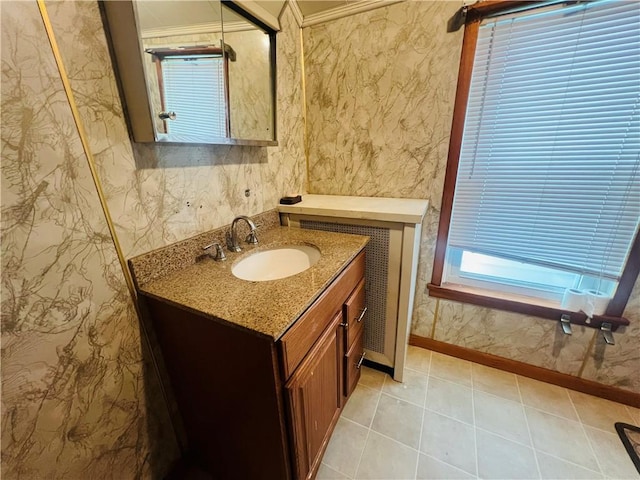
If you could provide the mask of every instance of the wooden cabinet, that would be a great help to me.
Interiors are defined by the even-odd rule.
[[[364,295],[364,252],[361,252],[339,275],[278,341],[211,319],[151,297],[144,297],[185,428],[191,456],[215,478],[236,479],[305,479],[314,477],[343,405],[357,383],[362,352]]]
[[[339,417],[342,405],[342,362],[343,352],[342,313],[338,313],[334,319],[285,386],[289,403],[292,425],[294,462],[297,478],[307,478],[311,472],[315,472],[331,432]]]

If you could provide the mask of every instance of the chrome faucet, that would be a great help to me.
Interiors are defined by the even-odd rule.
[[[232,222],[230,230],[227,232],[226,237],[227,246],[228,250],[234,252],[238,252],[242,250],[239,244],[237,233],[237,224],[239,220],[244,220],[250,228],[250,231],[245,240],[248,244],[258,244],[258,240],[256,234],[256,226],[251,219],[246,216],[237,216]]]
[[[226,256],[223,249],[219,243],[213,243],[202,248],[208,253],[210,257],[217,261],[222,261],[226,260]]]

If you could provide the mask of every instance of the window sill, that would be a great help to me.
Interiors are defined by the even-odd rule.
[[[428,283],[429,296],[502,310],[515,312],[552,320],[559,321],[563,314],[569,315],[571,323],[599,329],[604,322],[611,323],[613,332],[620,326],[630,325],[626,318],[601,315],[594,315],[592,319],[582,312],[575,312],[563,309],[553,302],[522,296],[482,290],[455,284],[446,284],[442,286]]]

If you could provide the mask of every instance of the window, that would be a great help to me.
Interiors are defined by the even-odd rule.
[[[167,134],[174,138],[178,136],[194,136],[220,138],[227,137],[226,124],[226,107],[224,79],[224,61],[222,57],[202,55],[166,57],[162,62],[162,80],[165,111],[176,112],[176,118],[167,122]]]
[[[228,60],[235,61],[235,52],[228,44],[223,49],[217,47],[205,46],[145,49],[147,53],[151,54],[156,67],[160,100],[162,129],[165,133],[167,140],[180,142],[189,141],[206,141],[212,138],[224,138],[229,136],[228,64]]]
[[[640,3],[602,0],[574,3],[542,2],[544,6],[515,12],[488,12],[481,2],[468,13],[475,17],[466,27],[433,277],[429,287],[432,295],[558,318],[564,292],[568,289],[596,290],[612,299],[605,314],[620,317],[639,269],[638,224],[640,213]],[[485,2],[493,10],[497,2]]]

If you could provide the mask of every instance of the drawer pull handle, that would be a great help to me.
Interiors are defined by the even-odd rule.
[[[362,310],[359,316],[356,321],[359,323],[361,322],[365,315],[367,311],[367,307],[365,306]]]
[[[356,365],[356,369],[360,369],[363,362],[364,358],[366,354],[367,353],[363,351],[363,352],[359,360]]]
[[[350,327],[349,326],[348,322],[343,322],[338,325],[340,326],[346,328]]]

